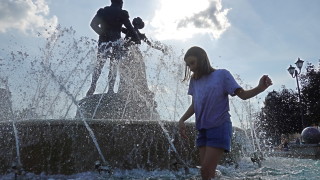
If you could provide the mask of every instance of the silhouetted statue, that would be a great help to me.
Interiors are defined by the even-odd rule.
[[[113,43],[117,41],[121,38],[121,29],[123,24],[135,43],[139,44],[140,40],[136,32],[130,22],[128,13],[126,10],[122,10],[123,2],[122,0],[111,0],[111,6],[107,6],[98,10],[96,14],[92,20],[90,25],[95,32],[99,35],[98,48],[97,62],[92,76],[92,80],[90,88],[86,95],[89,96],[93,94],[95,90],[97,82],[107,58],[109,58],[110,62],[109,72],[108,76],[109,88],[108,92],[113,92],[116,77],[117,65],[119,60],[125,52],[125,49],[117,43]]]
[[[125,95],[129,99],[134,99],[138,105],[137,99],[141,100],[145,103],[147,103],[147,107],[156,106],[154,99],[154,93],[149,90],[147,82],[146,71],[143,54],[140,52],[139,46],[135,45],[134,38],[130,32],[127,28],[122,28],[122,32],[126,35],[125,38],[126,42],[125,46],[129,53],[126,55],[126,59],[121,62],[120,67],[120,81],[119,86],[118,93]],[[160,50],[164,53],[166,49],[160,45],[156,45],[151,42],[147,39],[146,35],[140,32],[139,29],[144,29],[144,23],[140,17],[133,18],[132,24],[137,35],[138,35],[139,39],[145,42],[150,46],[155,49]]]
[[[143,29],[144,24],[141,18],[134,18],[133,23],[134,27],[124,28],[122,30],[126,35],[125,39],[126,41],[119,46],[122,54],[121,61],[115,61],[120,66],[118,67],[120,77],[118,89],[117,93],[106,93],[89,95],[93,93],[89,90],[87,97],[79,101],[79,110],[77,113],[76,117],[80,117],[100,119],[125,119],[138,120],[159,119],[159,115],[156,109],[158,104],[155,100],[155,95],[148,87],[146,73],[146,69],[143,55],[139,47],[140,39],[144,41],[152,47],[164,51],[168,49],[164,48],[161,48],[162,45],[155,46],[148,40],[144,34],[140,33],[139,29]],[[115,77],[110,77],[109,92],[113,89]],[[112,60],[109,56],[115,58],[117,54],[113,54],[108,51],[107,56]],[[91,87],[95,87],[96,80],[94,82]],[[118,46],[112,46],[115,51]],[[120,38],[119,34],[116,38]],[[103,63],[106,61],[103,58]],[[121,32],[121,26],[120,28],[120,34]],[[94,73],[93,80],[95,78]]]
[[[164,53],[165,53],[165,48],[154,44],[153,45],[151,41],[149,41],[145,34],[140,32],[139,29],[143,29],[145,25],[143,21],[140,17],[137,17],[133,19],[132,24],[135,32],[138,36],[140,40],[142,40],[150,46],[155,49],[160,50]],[[135,39],[132,33],[126,28],[122,27],[122,33],[126,34],[125,39],[129,41],[129,45],[131,44],[130,41],[131,42],[135,43]],[[140,42],[139,43],[140,45]]]

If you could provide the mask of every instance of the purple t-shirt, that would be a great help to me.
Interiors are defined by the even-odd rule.
[[[196,122],[196,127],[198,130],[203,129],[207,129],[219,126],[225,122],[230,121],[229,106],[229,102],[228,95],[234,96],[235,90],[241,87],[235,80],[229,71],[222,69],[218,69],[208,75],[206,75],[197,80],[193,79],[190,80],[188,94],[192,96],[194,103],[194,107]]]

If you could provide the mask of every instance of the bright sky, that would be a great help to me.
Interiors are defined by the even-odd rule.
[[[147,26],[142,30],[151,40],[157,40],[174,47],[177,51],[186,50],[190,47],[195,45],[203,47],[207,52],[214,67],[228,69],[233,74],[238,74],[245,83],[254,86],[258,83],[258,79],[264,74],[268,74],[272,79],[274,84],[269,90],[280,90],[283,85],[289,88],[296,89],[295,80],[290,77],[287,70],[290,64],[294,64],[298,57],[317,66],[320,57],[319,53],[320,45],[320,26],[319,22],[320,12],[320,0],[270,0],[266,1],[244,0],[124,0],[124,8],[130,13],[130,20],[138,16],[142,18]],[[64,27],[72,27],[79,36],[86,36],[97,40],[97,36],[88,25],[98,9],[110,4],[108,0],[0,0],[0,49],[0,53],[7,52],[15,49],[19,50],[23,46],[34,47],[33,39],[37,37],[37,33],[52,29],[58,24]],[[0,54],[0,58],[4,59],[5,54]],[[266,93],[258,96],[264,97]]]

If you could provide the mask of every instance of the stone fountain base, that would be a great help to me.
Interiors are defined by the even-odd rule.
[[[143,98],[139,97],[137,92],[126,93],[128,92],[113,93],[107,92],[109,93],[95,94],[84,98],[79,101],[77,115],[76,113],[76,118],[81,119],[81,118],[96,119],[119,119],[142,120],[148,120],[151,116],[154,119],[159,119],[159,115],[156,109],[157,104],[154,100],[154,96],[152,92],[145,90],[149,93],[144,93]]]
[[[299,144],[297,145],[291,145],[288,151],[276,151],[269,153],[270,156],[287,157],[295,158],[308,159],[320,159],[320,144]]]
[[[175,122],[164,122],[164,127],[168,132],[179,155],[174,152],[158,121],[95,120],[88,120],[87,122],[93,131],[104,156],[109,165],[113,168],[128,169],[140,168],[148,170],[161,169],[169,169],[174,170],[184,166],[179,157],[190,167],[194,167],[199,164],[198,159],[198,153],[194,143],[196,134],[193,123],[187,124],[189,140],[182,140],[178,134]],[[21,162],[23,169],[28,172],[32,172],[38,174],[44,172],[47,174],[71,174],[95,170],[95,161],[102,160],[82,120],[28,120],[16,122],[19,138]],[[11,168],[12,164],[16,158],[16,148],[12,122],[0,122],[0,174],[6,174]],[[239,160],[240,156],[239,150],[235,149],[233,154],[227,154],[226,159],[235,161]]]

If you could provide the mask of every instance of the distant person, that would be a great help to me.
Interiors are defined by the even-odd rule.
[[[278,150],[287,151],[289,150],[289,140],[285,134],[282,134],[281,137],[281,141],[279,146],[274,149]]]
[[[165,53],[165,48],[152,44],[152,42],[148,40],[148,39],[145,34],[140,32],[140,29],[143,29],[145,25],[143,21],[140,17],[137,17],[133,19],[132,24],[134,29],[140,40],[142,40],[146,43],[151,47],[155,49],[160,50],[164,53]],[[129,41],[129,45],[134,39],[132,36],[132,33],[129,32],[128,29],[123,27],[122,29],[122,33],[126,34],[125,39]]]
[[[229,111],[229,102],[228,95],[237,96],[244,100],[251,98],[267,89],[272,83],[271,79],[266,75],[263,75],[260,80],[258,86],[250,90],[244,90],[235,80],[229,71],[222,69],[215,69],[211,67],[207,53],[201,47],[191,47],[186,53],[184,57],[186,68],[184,80],[190,79],[188,94],[192,96],[192,103],[179,121],[179,129],[182,137],[187,138],[186,131],[185,121],[195,114],[196,126],[198,133],[196,145],[199,149],[200,154],[201,174],[203,180],[208,180],[215,177],[216,167],[224,152],[229,152],[231,148],[232,128]]]
[[[299,145],[301,144],[300,138],[298,136],[295,141],[296,144]]]
[[[117,65],[119,60],[124,52],[121,46],[116,43],[121,37],[121,29],[123,24],[128,30],[128,33],[131,35],[132,39],[135,43],[140,43],[138,36],[134,30],[132,24],[130,23],[128,11],[122,10],[123,2],[122,0],[111,0],[111,5],[99,9],[96,14],[92,20],[90,25],[95,32],[99,35],[98,48],[97,62],[92,76],[92,80],[91,85],[86,95],[88,96],[92,95],[95,91],[97,82],[101,73],[101,71],[108,57],[110,60],[110,64],[108,77],[109,87],[109,92],[113,92],[116,76]]]

